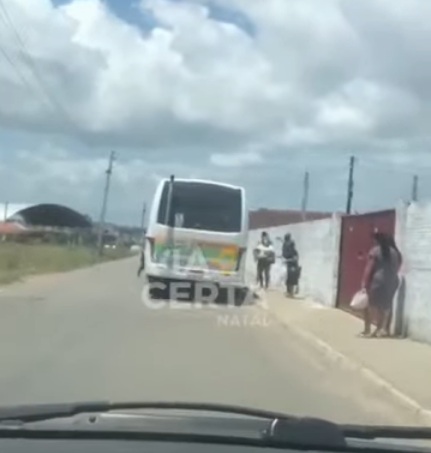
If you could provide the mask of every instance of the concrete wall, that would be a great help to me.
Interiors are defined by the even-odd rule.
[[[333,218],[264,229],[269,233],[276,249],[277,260],[272,269],[272,287],[283,290],[286,272],[285,267],[281,258],[282,239],[286,233],[290,233],[297,246],[302,272],[300,284],[300,294],[305,297],[310,298],[326,306],[335,306],[338,276],[339,246],[341,227],[341,219],[337,214]],[[247,258],[247,271],[248,283],[254,284],[256,277],[255,264],[252,252],[258,241],[263,230],[251,230],[249,237],[249,246]]]
[[[394,301],[394,307],[393,326],[394,333],[398,336],[407,337],[406,296],[406,282],[405,275],[408,268],[407,265],[407,259],[405,251],[406,249],[406,239],[407,217],[408,208],[409,204],[405,202],[400,202],[396,209],[395,236],[395,240],[399,248],[403,255],[403,263],[401,271],[401,284]]]
[[[399,246],[404,256],[405,264],[402,271],[405,276],[405,297],[397,302],[398,323],[402,323],[402,329],[405,334],[414,339],[431,343],[431,203],[413,203],[404,209],[400,207],[397,213],[397,238]]]
[[[396,297],[393,323],[396,334],[409,337],[416,340],[431,343],[431,203],[405,203],[401,202],[396,209],[396,226],[395,237],[404,259],[402,271],[403,281]],[[297,244],[302,270],[300,285],[300,292],[302,296],[312,299],[326,306],[335,306],[337,291],[340,235],[341,231],[341,217],[335,216],[331,219],[321,220],[265,229],[269,234],[276,248],[277,260],[272,269],[272,287],[284,291],[285,269],[281,255],[282,237],[289,232]],[[256,274],[252,251],[258,241],[263,230],[251,230],[249,237],[249,248],[247,258],[247,277],[250,284],[255,284]]]

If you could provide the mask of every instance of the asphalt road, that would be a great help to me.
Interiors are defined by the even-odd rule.
[[[188,309],[186,303],[183,309],[151,310],[140,301],[143,280],[136,277],[138,262],[135,258],[69,273],[38,278],[0,290],[0,404],[42,403],[107,399],[112,400],[161,400],[223,402],[283,411],[299,415],[323,416],[339,422],[392,423],[408,422],[404,415],[395,411],[354,376],[342,372],[291,337],[281,325],[256,308]]]

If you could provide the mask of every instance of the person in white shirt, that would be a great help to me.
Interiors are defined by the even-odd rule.
[[[257,245],[254,251],[254,255],[257,265],[257,279],[260,287],[267,289],[270,283],[270,278],[271,266],[275,261],[275,253],[274,248],[267,232],[262,232],[261,239]]]

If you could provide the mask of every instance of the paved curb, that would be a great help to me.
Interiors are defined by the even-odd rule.
[[[333,347],[315,335],[305,329],[294,326],[288,322],[279,318],[269,307],[259,305],[260,309],[265,310],[295,337],[307,343],[327,358],[341,367],[347,370],[358,374],[379,390],[385,392],[397,403],[404,408],[412,412],[415,417],[417,417],[419,423],[431,426],[431,410],[425,409],[415,400],[398,389],[371,369],[341,353]]]

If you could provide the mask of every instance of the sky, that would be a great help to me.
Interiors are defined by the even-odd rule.
[[[419,175],[419,195],[422,200],[431,199],[431,99],[431,1],[415,0],[0,0],[0,201],[14,203],[61,202],[95,218],[99,215],[108,157],[112,149],[116,151],[107,215],[108,220],[131,225],[140,223],[142,203],[150,203],[158,179],[171,175],[219,180],[245,186],[251,208],[300,208],[304,173],[310,172],[309,209],[323,211],[344,210],[346,203],[349,156],[356,155],[353,210],[360,212],[389,208],[410,197],[414,174]]]

